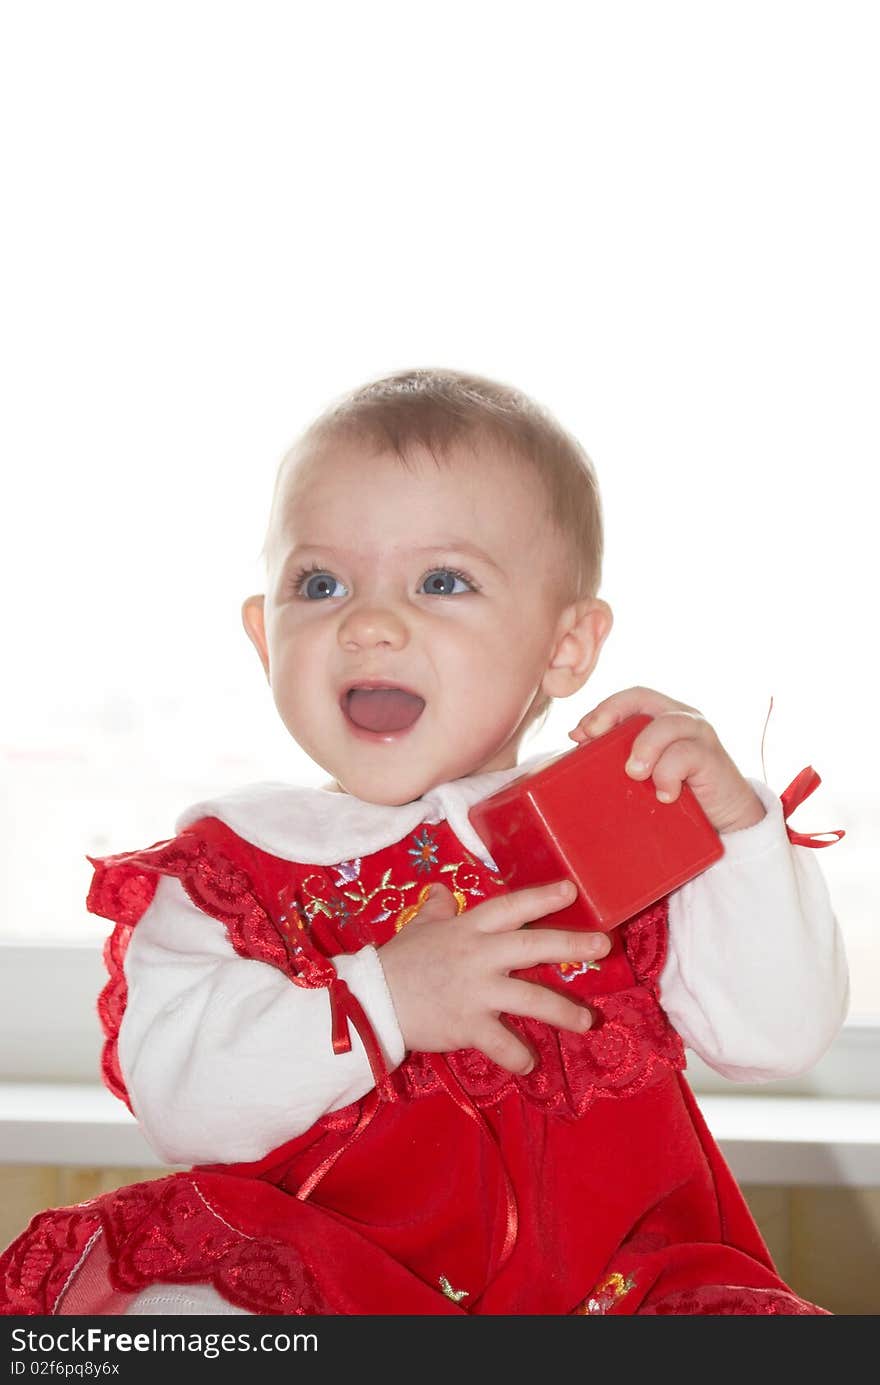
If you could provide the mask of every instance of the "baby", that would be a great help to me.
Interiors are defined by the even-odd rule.
[[[814,853],[790,843],[780,801],[762,782],[744,778],[698,710],[645,687],[610,696],[569,733],[578,742],[639,711],[653,718],[635,740],[627,773],[652,780],[661,801],[673,801],[686,781],[724,842],[725,855],[705,872],[606,936],[553,928],[553,915],[575,896],[571,881],[511,892],[467,817],[470,806],[551,755],[517,761],[523,738],[552,704],[585,686],[612,626],[612,610],[599,596],[603,523],[594,469],[578,443],[532,401],[502,384],[458,372],[419,370],[376,381],[336,403],[303,435],[279,468],[265,548],[267,593],[246,599],[242,616],[289,734],[331,777],[319,790],[261,783],[187,809],[173,839],[97,862],[88,906],[116,924],[105,955],[112,977],[101,998],[105,1082],[131,1107],[160,1157],[187,1170],[39,1216],[0,1259],[1,1309],[12,1313],[417,1314],[821,1314],[781,1280],[683,1077],[685,1043],[732,1080],[765,1080],[807,1070],[827,1048],[846,1014],[847,974],[840,934]]]

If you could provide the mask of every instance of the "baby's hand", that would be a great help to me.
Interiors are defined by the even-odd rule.
[[[687,782],[714,828],[720,833],[736,831],[757,823],[766,815],[763,804],[721,744],[713,728],[696,709],[648,688],[635,687],[606,698],[568,734],[580,744],[602,735],[629,715],[646,714],[654,718],[635,738],[625,770],[634,779],[653,777],[659,801],[668,803],[677,800],[683,782]]]
[[[483,902],[458,916],[455,898],[445,887],[435,884],[417,916],[391,940],[378,949],[407,1050],[444,1052],[476,1047],[499,1066],[523,1075],[535,1065],[532,1052],[499,1017],[502,1013],[531,1017],[576,1033],[586,1032],[592,1021],[590,1010],[546,986],[508,975],[540,964],[591,960],[606,954],[611,946],[606,934],[522,927],[572,903],[577,890],[569,880],[549,886],[524,888]]]

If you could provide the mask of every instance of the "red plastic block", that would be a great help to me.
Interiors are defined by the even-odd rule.
[[[673,804],[658,801],[653,779],[634,781],[624,770],[635,737],[652,718],[642,714],[630,716],[601,737],[565,752],[471,807],[469,818],[512,890],[571,878],[579,889],[575,903],[548,916],[543,926],[609,931],[697,875],[724,854],[724,845],[686,783]]]

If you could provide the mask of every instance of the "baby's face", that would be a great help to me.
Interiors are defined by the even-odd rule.
[[[329,441],[322,452],[307,453],[293,471],[280,504],[267,594],[245,602],[244,624],[262,656],[281,718],[296,742],[350,794],[375,803],[401,804],[419,797],[440,782],[516,764],[518,744],[537,700],[559,639],[561,555],[546,513],[546,502],[539,477],[497,452],[482,453],[476,465],[468,452],[456,452],[438,466],[429,454],[415,454],[409,470],[392,454],[372,457],[350,442]],[[366,683],[400,686],[404,694],[350,691]]]

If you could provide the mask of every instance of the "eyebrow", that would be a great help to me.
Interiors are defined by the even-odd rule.
[[[500,572],[504,571],[500,566],[485,550],[467,540],[454,538],[444,543],[432,544],[414,548],[410,551],[419,554],[425,554],[446,552],[463,553],[482,561]],[[347,550],[340,550],[331,545],[300,543],[291,551],[295,554],[303,550],[309,551],[313,550],[335,555],[341,553],[345,556],[349,556]]]

